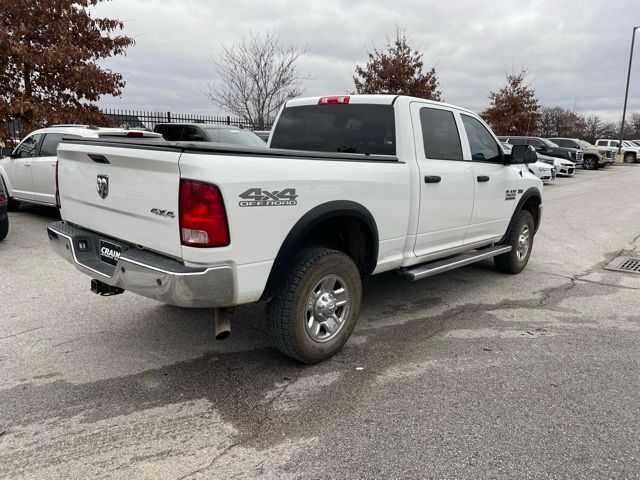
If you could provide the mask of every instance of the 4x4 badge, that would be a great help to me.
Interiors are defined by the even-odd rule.
[[[109,192],[109,179],[107,175],[97,175],[97,191],[99,196],[103,199],[104,199],[108,196]]]
[[[290,206],[297,205],[296,199],[298,196],[294,188],[287,188],[283,190],[267,191],[260,188],[250,188],[238,196],[244,200],[239,202],[240,207],[276,206]]]

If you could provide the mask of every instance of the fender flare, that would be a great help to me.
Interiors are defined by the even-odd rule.
[[[294,253],[299,242],[317,225],[323,221],[333,218],[348,216],[353,217],[363,222],[368,228],[372,238],[372,245],[371,260],[366,273],[371,273],[377,265],[379,246],[379,240],[377,224],[371,212],[361,204],[352,201],[342,200],[323,203],[306,212],[293,226],[285,238],[277,254],[265,287],[263,298],[271,292],[277,276]]]
[[[539,201],[539,205],[542,205],[542,200],[541,193],[539,189],[535,187],[531,187],[525,191],[515,208],[507,229],[504,236],[500,240],[497,244],[502,244],[506,239],[514,224],[517,216],[522,209],[524,204],[530,199],[536,197]],[[540,224],[541,218],[539,216],[534,229],[534,234],[536,233]]]

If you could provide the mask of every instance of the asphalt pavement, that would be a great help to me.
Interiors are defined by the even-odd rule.
[[[262,319],[263,305],[250,305],[235,309],[231,337],[221,342],[214,339],[212,310],[182,310],[131,294],[103,298],[89,292],[89,280],[50,250],[44,226],[57,218],[55,210],[30,206],[10,215],[10,234],[0,245],[0,478],[98,478],[147,479],[276,478],[280,479],[375,478],[640,478],[640,275],[607,271],[602,268],[620,253],[640,254],[640,167],[616,166],[597,171],[578,171],[574,178],[558,178],[544,193],[544,216],[527,269],[516,277],[496,272],[489,261],[412,283],[390,273],[368,279],[364,286],[364,303],[358,325],[343,351],[331,361],[309,367],[287,359],[270,346]]]

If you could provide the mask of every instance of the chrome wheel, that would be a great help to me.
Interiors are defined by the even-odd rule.
[[[522,229],[518,238],[516,249],[516,255],[519,262],[523,262],[526,258],[529,251],[530,245],[530,233],[528,225],[524,225]]]
[[[327,275],[318,282],[309,296],[306,306],[306,314],[305,323],[306,331],[313,340],[319,342],[327,342],[336,336],[343,326],[348,315],[351,301],[350,294],[344,279],[338,275]]]

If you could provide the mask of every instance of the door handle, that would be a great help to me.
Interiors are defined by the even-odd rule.
[[[481,176],[477,176],[477,181],[480,182],[487,182],[491,179],[490,178],[489,176],[479,175]]]
[[[441,181],[441,177],[439,176],[425,176],[424,179],[425,183],[438,183]]]
[[[26,167],[30,167],[31,165],[31,163],[24,163],[23,166]]]

